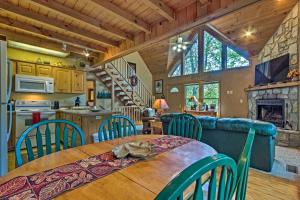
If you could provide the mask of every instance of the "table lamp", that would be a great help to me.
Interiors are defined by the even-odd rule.
[[[191,96],[188,101],[192,103],[193,103],[195,104],[191,106],[191,110],[196,110],[198,105],[199,105],[199,101],[198,100],[195,96]]]
[[[168,107],[166,100],[163,98],[159,99],[156,99],[153,105],[153,108],[157,110],[156,114],[158,118],[159,117],[163,114],[163,113],[165,109],[169,109],[169,105]]]

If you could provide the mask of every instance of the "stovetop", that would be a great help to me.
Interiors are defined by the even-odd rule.
[[[22,100],[17,100],[15,103],[15,111],[18,112],[38,112],[51,111],[51,101],[49,100],[38,100],[34,101]]]

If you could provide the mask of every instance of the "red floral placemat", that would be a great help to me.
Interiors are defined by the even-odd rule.
[[[74,189],[102,177],[110,174],[115,171],[125,168],[144,159],[129,157],[122,159],[117,159],[112,152],[108,152],[94,156],[84,159],[52,169],[28,176],[20,176],[12,179],[0,185],[0,199],[7,199],[11,200],[20,199],[33,200],[38,199],[42,200],[47,199],[51,199],[66,191]],[[154,154],[158,154],[175,148],[188,143],[192,141],[192,139],[174,136],[165,136],[160,138],[154,139],[149,141],[153,146]]]

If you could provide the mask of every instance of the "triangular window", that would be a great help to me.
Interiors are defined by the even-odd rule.
[[[207,32],[205,30],[204,35],[204,72],[214,71],[221,70],[222,68],[222,42],[217,39]]]
[[[183,74],[186,75],[198,73],[198,35],[196,34],[193,40],[193,42],[190,46],[186,52],[184,56],[183,64],[184,66],[183,70]]]
[[[174,68],[173,72],[171,73],[170,77],[174,77],[181,76],[181,64],[179,63],[177,63]]]
[[[248,59],[241,55],[239,52],[228,46],[227,49],[227,68],[233,68],[244,67],[249,66],[250,63]]]

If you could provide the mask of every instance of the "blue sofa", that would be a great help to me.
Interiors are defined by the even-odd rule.
[[[201,141],[213,147],[217,152],[225,154],[231,157],[237,161],[246,141],[247,135],[250,128],[254,128],[256,132],[255,138],[252,149],[252,156],[250,166],[257,169],[263,170],[268,172],[272,170],[275,154],[275,141],[277,133],[277,129],[273,124],[265,122],[255,120],[240,118],[220,118],[201,116],[202,117],[197,117],[201,124],[203,129]],[[179,114],[178,113],[166,114],[160,117],[162,122],[164,134],[168,134],[168,127],[169,123],[174,116]]]

